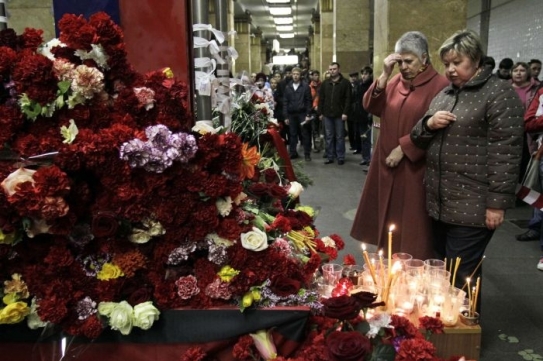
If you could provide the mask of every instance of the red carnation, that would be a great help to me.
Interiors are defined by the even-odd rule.
[[[421,338],[415,338],[411,339],[407,339],[401,342],[400,346],[395,358],[395,361],[433,361],[436,350],[432,343]]]

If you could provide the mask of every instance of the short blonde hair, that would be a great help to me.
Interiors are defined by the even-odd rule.
[[[294,67],[291,72],[291,73],[298,72],[300,75],[302,72],[301,68],[297,67]]]
[[[484,62],[485,54],[478,34],[471,30],[462,30],[456,32],[443,43],[440,48],[439,51],[440,58],[443,59],[445,55],[451,51],[453,51],[461,55],[467,56],[469,58],[476,64],[480,65]]]

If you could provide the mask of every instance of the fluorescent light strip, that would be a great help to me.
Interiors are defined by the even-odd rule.
[[[279,37],[282,38],[294,38],[294,33],[283,33],[279,34]]]
[[[290,7],[270,7],[269,10],[271,15],[276,16],[280,16],[291,15],[292,13],[292,8]]]
[[[286,25],[293,24],[293,18],[291,17],[278,17],[273,19],[276,25]]]
[[[275,4],[285,4],[290,3],[290,0],[265,0],[268,2],[266,3]]]
[[[272,60],[273,64],[283,65],[286,64],[297,64],[299,60],[297,55],[285,55],[283,56],[273,56]]]
[[[276,30],[279,31],[293,31],[293,25],[278,25],[277,27],[276,25]]]

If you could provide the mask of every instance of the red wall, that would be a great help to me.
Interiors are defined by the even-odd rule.
[[[170,67],[178,79],[185,81],[191,90],[190,99],[193,99],[193,84],[192,25],[191,18],[190,1],[186,0],[119,0],[121,19],[121,24],[124,32],[129,61],[137,71],[144,73],[166,67]],[[192,106],[192,102],[188,101],[189,105]],[[188,110],[192,114],[192,109]]]

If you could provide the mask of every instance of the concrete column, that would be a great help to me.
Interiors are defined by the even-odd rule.
[[[250,30],[251,26],[251,17],[250,12],[247,12],[241,16],[236,16],[234,19],[235,25],[235,29],[237,33],[236,44],[236,49],[239,55],[239,56],[235,63],[234,71],[234,76],[243,71],[244,71],[250,75],[251,69],[251,34]]]
[[[216,9],[215,11],[216,6],[215,1],[209,1],[209,7],[208,14],[209,24],[215,28],[217,28],[216,23]]]
[[[374,59],[374,79],[380,75],[384,58],[394,50],[395,43],[401,35],[408,31],[417,30],[422,32],[428,37],[431,62],[438,72],[443,73],[443,67],[438,55],[438,50],[442,43],[456,31],[461,29],[465,29],[467,25],[467,4],[469,0],[419,0],[415,7],[411,1],[395,0],[381,0],[374,2]],[[378,130],[373,133],[374,143],[378,135]],[[379,119],[374,116],[374,122],[379,123]],[[447,16],[447,14],[454,14],[454,16]]]
[[[437,52],[442,43],[456,31],[467,28],[467,4],[469,0],[419,0],[415,7],[411,1],[395,0],[381,0],[375,1],[374,18],[374,52],[375,76],[379,76],[383,60],[386,56],[394,50],[395,43],[401,35],[408,31],[417,30],[422,32],[428,37],[431,62],[440,73],[443,69]]]
[[[320,40],[321,50],[320,55],[321,73],[328,69],[328,65],[335,60],[335,48],[334,29],[335,29],[333,8],[334,0],[320,0]]]
[[[311,69],[319,70],[322,79],[321,54],[321,39],[320,18],[320,14],[315,10],[312,17],[313,29],[313,35],[311,35],[312,48],[311,49]]]
[[[48,41],[56,37],[55,32],[55,22],[51,10],[53,6],[52,0],[35,0],[31,1],[25,0],[5,0],[6,13],[9,10],[10,17],[8,23],[9,28],[13,28],[17,34],[22,34],[26,27],[30,27],[43,30],[44,32],[42,36],[44,41]]]
[[[261,55],[262,72],[268,75],[271,73],[271,70],[265,65],[272,61],[270,60],[268,63],[267,55],[267,51],[269,43],[269,42],[263,39],[261,41],[261,50],[260,57]]]
[[[249,72],[258,73],[262,71],[262,57],[261,53],[262,45],[261,46],[262,38],[262,31],[258,27],[255,32],[253,32],[250,39],[251,40],[251,44],[250,65]]]
[[[334,7],[335,22],[336,26],[335,32],[336,60],[341,66],[341,71],[345,77],[351,72],[359,71],[364,66],[371,64],[369,40],[370,28],[370,0],[359,0],[354,2],[338,1],[336,0]]]
[[[227,13],[227,32],[230,32],[231,30],[235,30],[234,11],[234,2],[232,1],[227,1],[228,12]],[[227,38],[228,43],[230,47],[236,48],[236,35],[232,33],[232,34],[228,35]],[[233,69],[232,67],[232,71],[234,71]]]

